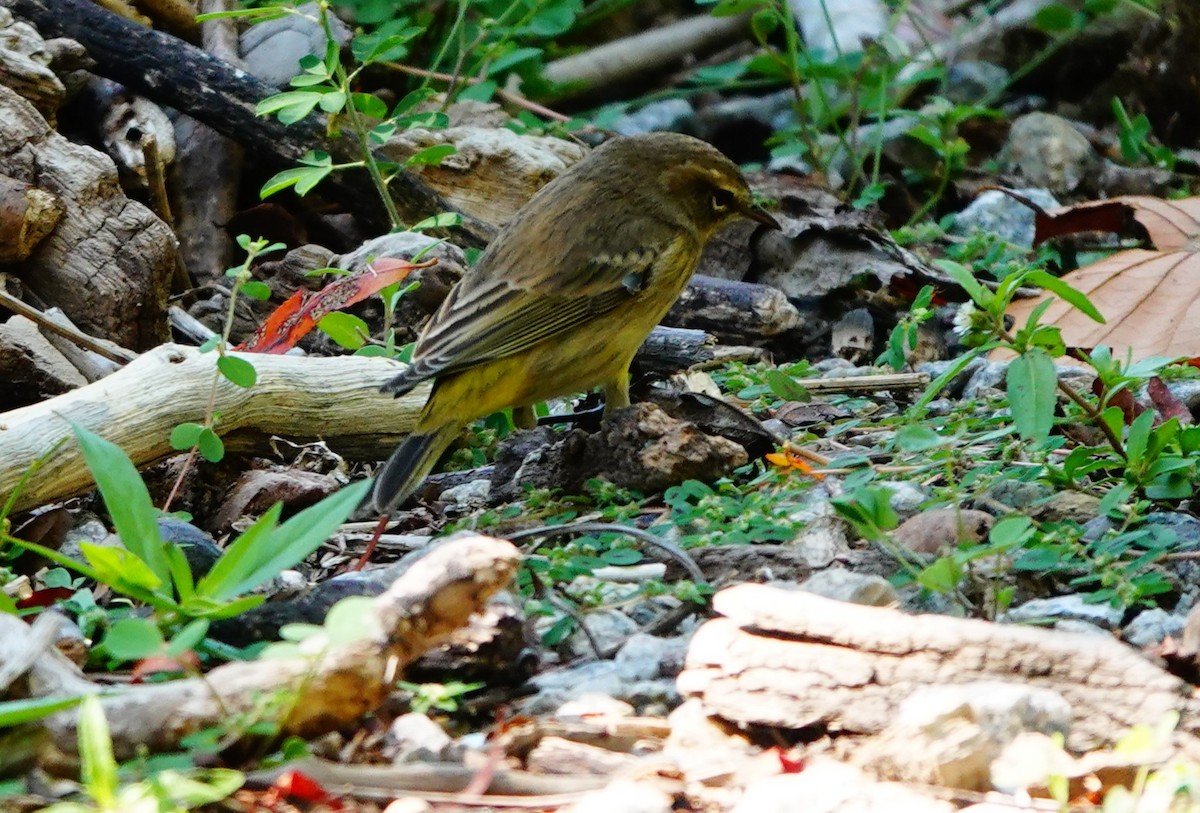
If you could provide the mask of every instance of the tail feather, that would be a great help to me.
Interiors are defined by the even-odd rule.
[[[376,477],[372,497],[373,506],[381,513],[389,513],[414,492],[458,434],[459,426],[447,426],[428,434],[414,434],[405,439],[389,458]]]

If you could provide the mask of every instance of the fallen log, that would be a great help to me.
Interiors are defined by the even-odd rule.
[[[43,456],[49,457],[16,498],[15,511],[76,495],[92,487],[92,480],[71,431],[71,422],[88,428],[120,446],[139,468],[175,454],[168,440],[172,429],[182,422],[202,422],[215,375],[216,354],[169,343],[147,352],[121,370],[97,382],[34,405],[0,413],[0,495],[9,495],[30,467]],[[271,436],[324,441],[337,453],[357,459],[382,459],[412,427],[429,391],[424,386],[399,399],[378,392],[381,385],[403,369],[402,363],[365,356],[322,357],[252,354],[235,354],[254,365],[258,380],[252,388],[241,388],[222,378],[217,382],[214,409],[221,418],[216,430],[231,451],[267,453]]]
[[[314,737],[349,725],[380,706],[394,688],[398,671],[458,629],[496,592],[507,585],[522,556],[511,543],[489,537],[471,536],[447,540],[416,560],[375,600],[362,620],[365,636],[352,642],[330,641],[315,654],[224,664],[201,677],[116,691],[91,681],[55,649],[37,643],[35,631],[15,616],[0,614],[0,664],[19,663],[30,697],[100,695],[117,759],[128,759],[144,747],[152,753],[179,748],[181,737],[205,728],[228,723],[239,715],[259,720],[265,698],[277,698],[279,736]],[[45,719],[51,746],[69,759],[77,754],[77,710],[71,709]],[[58,761],[53,751],[42,754],[41,762],[52,766]],[[52,626],[53,614],[43,614]]]
[[[724,617],[706,623],[696,633],[677,684],[682,695],[700,698],[707,712],[740,725],[764,725],[795,729],[817,726],[846,734],[878,734],[890,724],[901,701],[915,690],[932,685],[1004,681],[1056,690],[1070,705],[1073,714],[1066,745],[1080,752],[1115,743],[1137,724],[1155,725],[1170,710],[1182,713],[1179,735],[1194,738],[1200,730],[1200,702],[1192,697],[1192,686],[1163,670],[1126,645],[1107,637],[933,615],[910,615],[890,609],[839,602],[809,593],[745,584],[722,591],[714,597],[713,608]]]
[[[96,63],[94,72],[120,83],[151,100],[185,113],[244,146],[248,152],[281,169],[291,167],[311,149],[325,149],[336,163],[361,159],[358,148],[346,134],[338,139],[326,139],[322,122],[315,115],[287,127],[274,118],[256,116],[256,104],[277,91],[258,79],[173,36],[140,26],[85,0],[0,0],[0,4],[33,23],[44,37],[68,37],[82,44]],[[365,223],[383,232],[390,228],[373,187],[363,172],[335,173],[321,183],[321,192],[340,202]],[[453,208],[408,172],[401,172],[391,179],[390,188],[400,214],[411,223]],[[480,247],[490,239],[491,229],[467,217],[455,233],[456,241]]]

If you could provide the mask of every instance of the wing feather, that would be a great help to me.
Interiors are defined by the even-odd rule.
[[[455,289],[418,340],[409,369],[385,385],[385,391],[402,394],[426,380],[522,352],[540,341],[571,331],[637,295],[644,288],[658,256],[671,249],[669,243],[650,248],[645,246],[620,256],[589,257],[570,277],[576,295],[551,295],[535,289],[516,287],[502,279],[485,279],[482,284]]]

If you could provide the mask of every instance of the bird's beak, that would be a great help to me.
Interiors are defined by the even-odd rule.
[[[750,204],[740,211],[741,213],[748,218],[776,230],[780,230],[781,226],[777,220],[770,214],[762,208],[756,205]]]

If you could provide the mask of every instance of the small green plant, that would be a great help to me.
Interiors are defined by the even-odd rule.
[[[1118,135],[1120,148],[1123,158],[1130,163],[1144,161],[1173,172],[1178,159],[1174,152],[1166,146],[1155,144],[1151,141],[1152,129],[1149,119],[1144,113],[1131,118],[1118,97],[1112,97],[1112,108],[1119,130]]]
[[[880,356],[876,363],[880,365],[886,364],[897,370],[905,369],[908,365],[909,356],[918,346],[920,326],[935,316],[931,307],[934,291],[933,286],[923,286],[911,305],[909,312],[903,316],[891,332],[886,350]]]
[[[246,253],[246,257],[240,265],[226,270],[225,275],[233,281],[223,331],[200,347],[201,352],[216,352],[218,357],[216,363],[204,416],[202,422],[183,422],[173,429],[170,438],[171,447],[188,453],[188,458],[172,491],[172,497],[183,481],[191,461],[196,453],[210,462],[218,462],[224,458],[224,445],[216,430],[218,416],[215,410],[217,391],[222,378],[239,387],[252,389],[258,378],[253,364],[243,357],[230,354],[229,336],[232,329],[239,296],[244,295],[265,302],[272,293],[266,284],[253,279],[250,269],[254,261],[262,255],[285,248],[284,244],[252,239],[246,235],[238,235],[237,242]]]
[[[451,681],[444,684],[431,683],[417,684],[398,680],[397,687],[410,694],[409,704],[412,711],[419,714],[428,714],[432,711],[453,715],[460,712],[463,697],[484,687],[485,683],[467,683],[459,681]]]
[[[78,721],[78,739],[81,762],[82,793],[88,800],[56,803],[45,809],[45,813],[181,813],[225,799],[242,786],[245,777],[237,771],[217,768],[184,772],[169,769],[160,771],[142,780],[123,784],[115,758],[109,729],[101,701],[93,695],[82,701]]]
[[[123,546],[118,548],[82,543],[85,565],[44,546],[16,538],[0,529],[0,543],[30,550],[72,571],[111,587],[116,593],[155,609],[154,620],[129,617],[111,628],[103,644],[108,655],[123,661],[160,653],[168,646],[164,631],[171,636],[168,651],[181,652],[203,642],[210,620],[232,617],[264,601],[264,596],[245,594],[307,557],[338,527],[365,496],[371,481],[354,484],[279,524],[282,506],[278,503],[228,546],[211,570],[200,580],[194,579],[180,546],[162,539],[157,522],[157,512],[134,465],[116,445],[79,426],[73,428]]]

